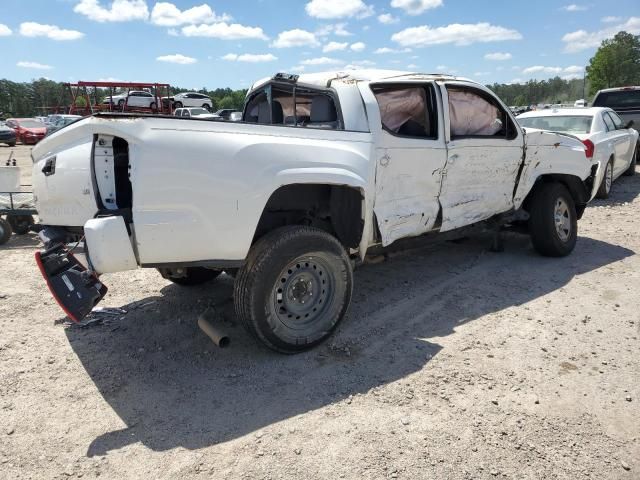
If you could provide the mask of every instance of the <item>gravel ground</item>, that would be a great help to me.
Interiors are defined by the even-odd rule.
[[[184,288],[170,284],[152,269],[104,276],[110,291],[102,306],[123,308],[128,313],[107,317],[84,328],[70,325],[47,291],[32,258],[39,246],[36,236],[14,237],[0,252],[0,478],[181,478],[286,479],[290,478],[521,479],[640,479],[640,359],[638,352],[640,329],[640,241],[638,223],[640,176],[620,178],[609,200],[593,202],[581,222],[576,252],[564,259],[537,257],[526,237],[508,236],[505,253],[488,252],[489,239],[480,237],[413,250],[356,270],[353,304],[346,319],[331,340],[313,351],[292,357],[268,352],[249,337],[235,320],[231,300],[232,278],[224,276],[206,287]],[[197,329],[196,317],[210,305],[232,340],[229,349],[219,350]],[[17,147],[20,164],[30,168],[27,147]],[[10,150],[0,146],[0,161]]]

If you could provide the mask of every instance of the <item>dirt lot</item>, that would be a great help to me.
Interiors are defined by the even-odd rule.
[[[353,303],[346,321],[326,345],[296,357],[273,354],[255,343],[235,321],[231,301],[232,279],[224,276],[209,286],[189,289],[174,286],[149,269],[103,277],[111,291],[102,305],[122,308],[128,312],[84,328],[70,326],[44,286],[32,260],[39,243],[34,236],[14,237],[0,252],[0,478],[238,478],[575,479],[640,479],[640,313],[640,237],[639,233],[640,175],[619,179],[609,200],[594,202],[584,215],[576,251],[566,259],[537,257],[526,237],[508,236],[505,253],[489,253],[487,238],[474,238],[403,253],[386,262],[357,269]],[[212,304],[233,341],[229,349],[219,350],[196,328],[196,315]],[[30,167],[27,148],[19,146],[21,164]],[[9,149],[0,147],[0,161]]]

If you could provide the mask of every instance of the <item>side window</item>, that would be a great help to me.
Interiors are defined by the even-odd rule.
[[[190,117],[190,113],[189,110],[185,110],[187,109],[183,110],[182,115],[184,117]]]
[[[382,127],[391,134],[408,137],[437,139],[437,121],[436,110],[432,87],[427,87],[411,85],[397,86],[376,86],[372,88],[380,109]]]
[[[603,112],[603,119],[606,125],[608,131],[613,131],[616,129],[612,119],[611,118],[607,113],[606,111],[604,114]]]
[[[517,131],[510,118],[493,97],[485,92],[476,89],[465,87],[447,87],[449,102],[450,131],[452,139],[463,137],[502,137],[506,139],[516,138]]]
[[[610,116],[616,129],[623,129],[624,127],[624,123],[620,117],[615,113],[611,112],[606,112],[607,115]]]

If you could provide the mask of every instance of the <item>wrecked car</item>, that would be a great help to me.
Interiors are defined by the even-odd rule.
[[[506,106],[485,86],[454,76],[363,70],[298,76],[282,74],[256,82],[247,94],[242,122],[231,123],[127,114],[96,114],[44,139],[33,151],[34,167],[33,184],[46,249],[35,256],[52,293],[71,319],[78,321],[105,295],[104,274],[141,268],[157,268],[164,277],[184,287],[211,281],[224,271],[235,277],[234,301],[236,314],[256,338],[276,351],[291,353],[311,348],[329,337],[346,313],[352,296],[354,264],[374,248],[387,248],[399,240],[431,233],[443,233],[489,221],[494,225],[521,223],[537,251],[544,256],[568,256],[577,242],[577,222],[601,181],[600,164],[592,165],[580,140],[567,134],[522,129]],[[85,260],[71,251],[76,244],[84,245]]]

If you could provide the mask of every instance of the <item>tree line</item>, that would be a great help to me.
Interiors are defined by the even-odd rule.
[[[15,82],[5,79],[0,79],[0,115],[6,118],[11,117],[28,117],[42,115],[46,115],[50,113],[65,113],[72,102],[71,92],[65,83],[57,82],[43,78],[27,82]],[[213,110],[233,108],[240,109],[243,105],[247,89],[234,90],[230,88],[221,88],[210,90],[204,88],[197,91],[212,98]],[[109,89],[97,89],[97,96],[99,104],[109,96]],[[173,95],[190,90],[171,86],[170,93]],[[76,102],[76,106],[85,106],[86,100],[78,98]],[[93,89],[89,89],[90,99],[94,98]]]

